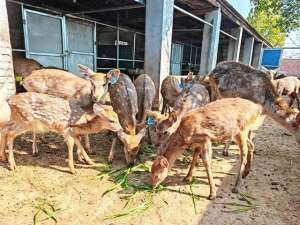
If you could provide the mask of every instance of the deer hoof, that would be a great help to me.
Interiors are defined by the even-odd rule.
[[[191,183],[193,181],[193,177],[188,175],[183,179],[183,180],[188,183]]]
[[[34,152],[32,153],[33,157],[38,157],[39,155],[39,153],[38,152]]]
[[[229,155],[229,153],[225,151],[223,151],[223,156],[228,157]]]
[[[237,187],[235,187],[232,189],[232,193],[239,193],[239,191]]]
[[[243,179],[247,177],[250,171],[247,170],[246,169],[242,175],[242,177]]]
[[[210,200],[214,200],[216,198],[216,194],[214,193],[215,194],[210,194],[207,199]]]

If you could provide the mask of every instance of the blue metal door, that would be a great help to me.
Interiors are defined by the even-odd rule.
[[[171,69],[170,67],[171,75],[181,75],[181,69],[182,59],[183,49],[183,45],[175,43],[172,43],[171,63]]]

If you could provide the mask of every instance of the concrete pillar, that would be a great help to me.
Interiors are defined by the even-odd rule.
[[[201,58],[200,69],[199,73],[202,74],[206,74],[210,71],[216,66],[218,50],[220,32],[221,20],[221,12],[220,8],[218,9],[213,11],[205,14],[205,20],[213,25],[213,27],[212,27],[208,25],[204,25],[203,34],[202,46],[201,53]]]
[[[239,60],[240,50],[242,38],[243,31],[243,27],[239,27],[237,28],[231,29],[231,31],[230,33],[238,39],[235,40],[230,38],[229,42],[228,51],[227,60],[232,60],[238,62]]]
[[[249,37],[245,39],[244,48],[243,54],[242,61],[244,64],[251,65],[253,49],[254,45],[254,37]]]
[[[256,68],[259,68],[260,64],[259,66],[260,62],[261,55],[263,48],[263,43],[261,42],[257,43],[254,46],[254,50],[253,50],[254,52],[252,62],[252,66]]]
[[[16,91],[15,84],[14,74],[13,70],[12,51],[10,40],[8,21],[6,2],[5,0],[0,0],[0,91],[7,96],[13,95]]]
[[[173,16],[173,12],[174,0],[150,0],[146,2],[146,13],[145,36],[145,60],[144,67],[145,71],[153,80],[155,84],[157,92],[157,96],[155,100],[154,104],[157,108],[159,105],[160,85],[163,79],[170,74],[170,68],[171,50],[172,38]]]

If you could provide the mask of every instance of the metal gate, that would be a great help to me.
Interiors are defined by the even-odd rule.
[[[181,75],[181,69],[182,59],[183,49],[183,45],[179,44],[172,43],[171,64],[171,68],[170,68],[172,76],[173,75]]]
[[[26,58],[31,58],[35,59],[44,66],[53,66],[66,69],[66,64],[64,56],[66,44],[63,38],[63,21],[62,17],[55,16],[27,9],[24,9],[23,13],[24,29],[24,34],[26,53]]]
[[[76,64],[83,64],[91,68],[95,68],[96,51],[95,50],[95,25],[92,23],[82,22],[74,19],[47,14],[27,9],[24,9],[23,13],[24,25],[24,34],[26,53],[26,58],[31,58],[35,59],[44,66],[52,66],[68,70],[75,74],[80,74]]]
[[[96,58],[95,33],[95,26],[93,23],[89,23],[78,20],[67,18],[66,20],[68,51],[68,70],[75,74],[79,73],[77,65],[79,63],[87,66],[90,68],[94,68],[95,63],[94,60]]]

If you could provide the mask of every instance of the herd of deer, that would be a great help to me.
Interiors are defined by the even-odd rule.
[[[145,74],[139,76],[133,83],[127,75],[122,73],[117,69],[113,69],[106,74],[94,72],[83,65],[79,65],[83,78],[62,70],[53,68],[44,68],[34,61],[22,60],[15,67],[15,73],[25,75],[22,84],[27,91],[8,98],[0,97],[0,123],[1,133],[0,158],[5,161],[8,157],[9,168],[14,171],[16,167],[13,152],[13,142],[17,136],[29,131],[33,133],[32,153],[37,155],[36,133],[54,132],[63,136],[68,148],[68,165],[71,173],[75,173],[73,158],[73,148],[76,143],[78,160],[89,164],[93,164],[86,151],[93,153],[89,141],[88,135],[97,133],[103,130],[110,130],[116,134],[109,153],[108,161],[113,162],[115,145],[118,140],[122,142],[127,164],[133,164],[138,153],[140,142],[147,132],[150,140],[158,149],[157,156],[152,165],[151,176],[152,185],[156,186],[164,180],[175,161],[183,151],[188,149],[193,151],[193,159],[186,178],[189,182],[192,178],[192,172],[200,157],[207,173],[210,189],[209,199],[214,199],[216,195],[216,190],[211,169],[212,147],[212,142],[222,142],[226,144],[223,154],[228,156],[228,146],[234,141],[240,149],[240,166],[233,192],[238,192],[241,180],[249,174],[253,157],[254,146],[251,133],[262,123],[264,116],[269,116],[295,136],[296,140],[300,144],[300,114],[298,109],[292,108],[292,101],[289,106],[280,95],[284,94],[289,95],[293,101],[296,97],[299,108],[298,92],[300,85],[299,80],[289,77],[275,81],[270,73],[261,71],[237,62],[222,62],[209,74],[205,76],[193,76],[191,73],[181,81],[173,76],[166,77],[161,86],[161,92],[163,99],[163,107],[162,112],[152,111],[152,104],[156,94],[155,85],[149,76]],[[81,143],[82,134],[85,138],[85,148]],[[109,96],[109,103],[105,101],[107,92]]]

